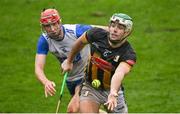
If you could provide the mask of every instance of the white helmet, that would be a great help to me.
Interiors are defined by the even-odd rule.
[[[125,26],[125,31],[127,32],[131,32],[133,24],[132,19],[131,17],[125,14],[121,13],[115,13],[115,15],[114,13],[110,19],[110,23],[111,22],[119,21],[119,24],[121,24]]]

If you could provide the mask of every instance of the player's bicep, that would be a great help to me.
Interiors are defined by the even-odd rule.
[[[130,71],[132,67],[132,66],[125,62],[121,62],[116,69],[115,73],[116,71],[117,73],[120,72],[124,74],[125,75],[130,72]]]
[[[35,61],[35,67],[36,69],[39,68],[43,69],[46,61],[46,55],[44,54],[36,54]]]
[[[80,40],[78,41],[84,45],[88,44],[88,42],[87,37],[85,32],[78,40]]]

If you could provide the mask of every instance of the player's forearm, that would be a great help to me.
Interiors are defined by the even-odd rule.
[[[81,51],[85,44],[82,43],[81,39],[80,39],[76,40],[76,41],[73,46],[72,49],[69,54],[67,60],[69,63],[72,63],[74,58],[75,58],[76,54]]]
[[[125,76],[125,75],[129,73],[131,69],[131,66],[128,64],[124,62],[121,62],[117,68],[114,75],[113,76],[111,80],[111,88],[110,92],[116,92],[116,94],[119,90],[123,80]]]
[[[118,93],[119,90],[125,75],[123,72],[118,72],[120,73],[115,73],[112,78],[111,80],[111,84],[110,93]]]
[[[46,76],[44,72],[44,68],[46,59],[46,55],[42,54],[36,54],[35,61],[35,73],[38,80],[43,84],[45,84],[48,79],[47,80]]]
[[[48,79],[47,79],[43,70],[39,68],[36,68],[35,71],[36,76],[39,81],[44,85]]]

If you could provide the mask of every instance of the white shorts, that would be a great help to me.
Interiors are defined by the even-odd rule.
[[[80,97],[80,101],[85,100],[90,100],[95,102],[99,104],[100,105],[102,105],[107,102],[108,97],[109,93],[109,90],[96,89],[91,86],[90,84],[86,83],[84,83],[81,90],[80,95],[81,93]],[[124,99],[124,95],[122,90],[121,89],[118,93],[117,103],[117,107],[115,107],[113,111],[110,112],[114,113],[128,113],[128,109]],[[106,107],[105,107],[106,109],[108,108]]]

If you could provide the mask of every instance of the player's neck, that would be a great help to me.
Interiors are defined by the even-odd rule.
[[[64,30],[62,26],[60,26],[60,33],[57,39],[56,40],[60,41],[64,39]]]
[[[112,48],[117,48],[123,45],[126,41],[127,40],[124,40],[119,43],[112,43],[109,39],[108,41],[109,43]]]

